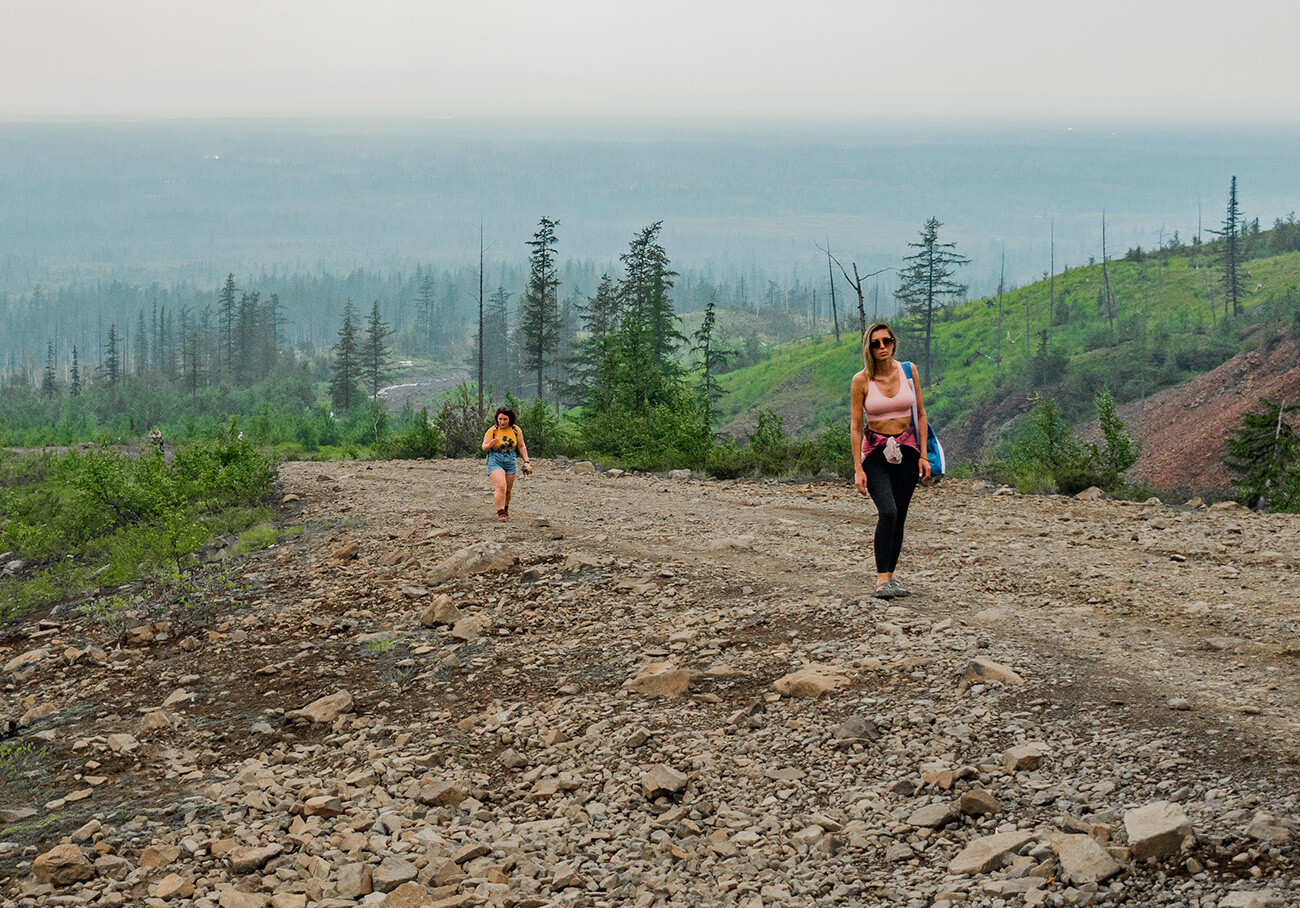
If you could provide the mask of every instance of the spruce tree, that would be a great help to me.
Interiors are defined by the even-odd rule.
[[[1262,412],[1249,411],[1243,414],[1242,425],[1236,428],[1227,442],[1227,456],[1223,462],[1235,475],[1233,482],[1239,502],[1248,507],[1291,513],[1300,512],[1300,436],[1294,426],[1294,420],[1300,413],[1300,405],[1287,405],[1261,398]]]
[[[931,216],[920,232],[920,241],[907,244],[918,251],[904,259],[905,264],[902,274],[902,283],[896,295],[904,305],[907,313],[917,320],[924,337],[924,376],[932,376],[932,344],[934,319],[946,299],[964,295],[968,287],[953,280],[956,268],[969,263],[968,259],[954,252],[955,243],[939,243],[939,229],[943,224]]]
[[[222,335],[221,342],[220,368],[227,379],[234,374],[234,343],[237,315],[236,289],[233,273],[229,273],[218,299],[218,328]]]
[[[431,275],[425,274],[421,279],[416,301],[415,338],[415,349],[425,356],[434,358],[438,346],[436,301],[435,286]]]
[[[482,334],[484,382],[498,393],[516,390],[516,374],[509,336],[509,304],[511,296],[503,287],[498,287],[485,303]]]
[[[350,298],[345,302],[343,326],[338,331],[339,340],[332,348],[333,358],[331,364],[330,393],[335,410],[345,412],[358,402],[359,395],[358,380],[360,376],[360,347],[358,343],[355,308]]]
[[[192,315],[188,308],[181,313],[181,352],[182,374],[192,400],[196,400],[202,371],[201,364],[201,331],[199,323]]]
[[[736,350],[727,347],[715,336],[716,328],[715,300],[711,298],[707,306],[700,328],[692,335],[696,343],[692,349],[701,372],[700,385],[700,399],[705,411],[706,422],[711,427],[713,410],[723,393],[717,382],[717,376],[726,366],[729,360],[736,355]]]
[[[530,256],[530,278],[522,300],[519,316],[519,325],[524,347],[524,367],[536,373],[536,398],[543,398],[545,365],[558,346],[560,335],[558,295],[559,284],[555,248],[557,242],[555,231],[560,221],[542,217],[533,238],[527,243],[533,250]]]
[[[1222,262],[1223,272],[1222,283],[1225,304],[1224,317],[1239,315],[1243,310],[1241,302],[1241,276],[1240,272],[1242,227],[1240,211],[1237,200],[1237,179],[1235,175],[1231,178],[1229,195],[1225,217],[1220,231],[1210,231],[1223,239],[1222,248]]]
[[[51,399],[55,397],[57,393],[56,364],[53,344],[51,339],[47,346],[47,361],[42,381],[41,390],[44,396]]]
[[[134,359],[134,371],[137,376],[143,376],[147,371],[149,359],[149,351],[148,347],[149,331],[147,331],[143,307],[138,312],[135,342]]]
[[[365,336],[361,351],[361,374],[364,382],[370,389],[370,398],[376,401],[380,381],[388,374],[391,350],[386,343],[386,339],[392,332],[391,327],[382,321],[379,300],[374,300],[372,307],[372,311],[365,329]]]
[[[78,358],[78,352],[75,343],[72,349],[72,359],[70,373],[70,395],[74,397],[79,396],[82,390]]]
[[[102,375],[107,385],[111,388],[118,384],[120,369],[120,354],[116,323],[110,323],[104,358],[101,368]]]
[[[248,388],[256,379],[256,351],[259,344],[259,329],[260,291],[241,293],[236,315],[234,363],[231,376],[238,385]]]
[[[625,321],[633,321],[641,327],[650,346],[649,353],[656,374],[654,378],[660,389],[665,389],[681,377],[681,369],[677,364],[677,350],[686,340],[677,326],[681,321],[672,307],[672,298],[667,294],[677,273],[668,268],[668,254],[659,243],[659,233],[664,221],[656,221],[641,232],[619,259],[625,270],[619,293]]]
[[[606,272],[602,277],[595,295],[587,299],[586,304],[578,304],[580,327],[580,334],[566,363],[569,380],[561,391],[567,399],[574,402],[585,402],[596,385],[600,369],[600,361],[605,352],[608,339],[618,327],[620,311],[619,295],[613,279]]]

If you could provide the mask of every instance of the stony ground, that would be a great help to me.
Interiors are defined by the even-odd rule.
[[[1300,520],[1245,511],[1017,495],[973,482],[948,481],[917,494],[900,578],[914,595],[888,603],[870,598],[872,506],[845,483],[720,482],[599,473],[552,461],[520,481],[510,524],[497,524],[480,462],[286,464],[284,515],[306,531],[238,565],[239,585],[201,606],[160,613],[142,600],[127,615],[54,610],[4,629],[0,641],[6,714],[18,724],[0,744],[0,897],[4,905],[347,906],[980,906],[1300,904],[1294,833],[1300,824]]]

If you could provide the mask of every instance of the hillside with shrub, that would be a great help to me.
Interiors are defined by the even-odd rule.
[[[1292,216],[1270,230],[1246,229],[1239,238],[1238,276],[1242,289],[1236,314],[1224,298],[1221,240],[1186,245],[1175,239],[1156,253],[1132,248],[1122,259],[1073,267],[1033,284],[943,308],[935,321],[932,374],[926,377],[927,408],[954,461],[975,462],[1007,445],[1024,426],[1016,421],[1044,397],[1053,398],[1066,421],[1083,424],[1095,418],[1094,397],[1108,390],[1126,420],[1158,399],[1157,395],[1211,372],[1239,355],[1271,351],[1300,333],[1300,226]],[[780,415],[787,429],[807,433],[837,422],[847,422],[849,379],[861,366],[856,317],[838,345],[827,336],[778,346],[763,362],[731,372],[721,379],[727,394],[719,405],[724,432],[747,434],[760,407]],[[922,342],[906,319],[896,322],[901,358],[921,360]],[[1178,445],[1178,437],[1162,437],[1156,423],[1143,422],[1146,458]],[[1225,454],[1221,441],[1187,452],[1189,458],[1218,466]],[[1285,356],[1261,358],[1261,368],[1283,374],[1295,366]],[[1218,488],[1226,487],[1226,472],[1219,470],[1188,473]],[[1257,401],[1243,398],[1232,419]],[[1254,376],[1267,394],[1266,376]],[[1155,482],[1166,481],[1165,471],[1150,477]]]

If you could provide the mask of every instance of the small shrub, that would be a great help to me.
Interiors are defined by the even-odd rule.
[[[446,438],[440,429],[429,421],[427,408],[423,408],[413,418],[408,425],[385,437],[378,447],[379,456],[388,459],[411,459],[422,458],[429,459],[441,457],[446,447]]]
[[[479,414],[476,399],[470,385],[463,383],[450,391],[443,400],[439,412],[433,422],[444,438],[444,454],[449,457],[461,457],[475,455],[481,452],[482,441],[488,422]]]
[[[576,447],[553,406],[540,398],[535,398],[530,404],[521,407],[517,401],[508,396],[506,404],[516,410],[518,424],[524,435],[524,439],[530,458],[539,458],[571,455],[576,452]]]
[[[1300,513],[1300,435],[1291,423],[1300,412],[1300,406],[1260,399],[1261,412],[1249,411],[1243,415],[1242,425],[1233,430],[1232,436],[1227,442],[1226,466],[1234,473],[1233,485],[1236,491],[1236,500],[1250,508],[1264,507],[1279,513]]]

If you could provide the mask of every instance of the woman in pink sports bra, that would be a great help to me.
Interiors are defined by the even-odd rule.
[[[918,381],[909,381],[894,356],[897,341],[888,323],[877,322],[866,331],[863,344],[864,369],[854,376],[851,387],[851,433],[852,455],[855,462],[855,486],[860,493],[871,496],[879,514],[873,544],[877,573],[876,597],[886,599],[910,595],[893,579],[902,545],[907,510],[917,483],[930,477],[930,461],[920,453],[926,448],[928,425]],[[916,405],[917,423],[912,425],[912,404]]]

